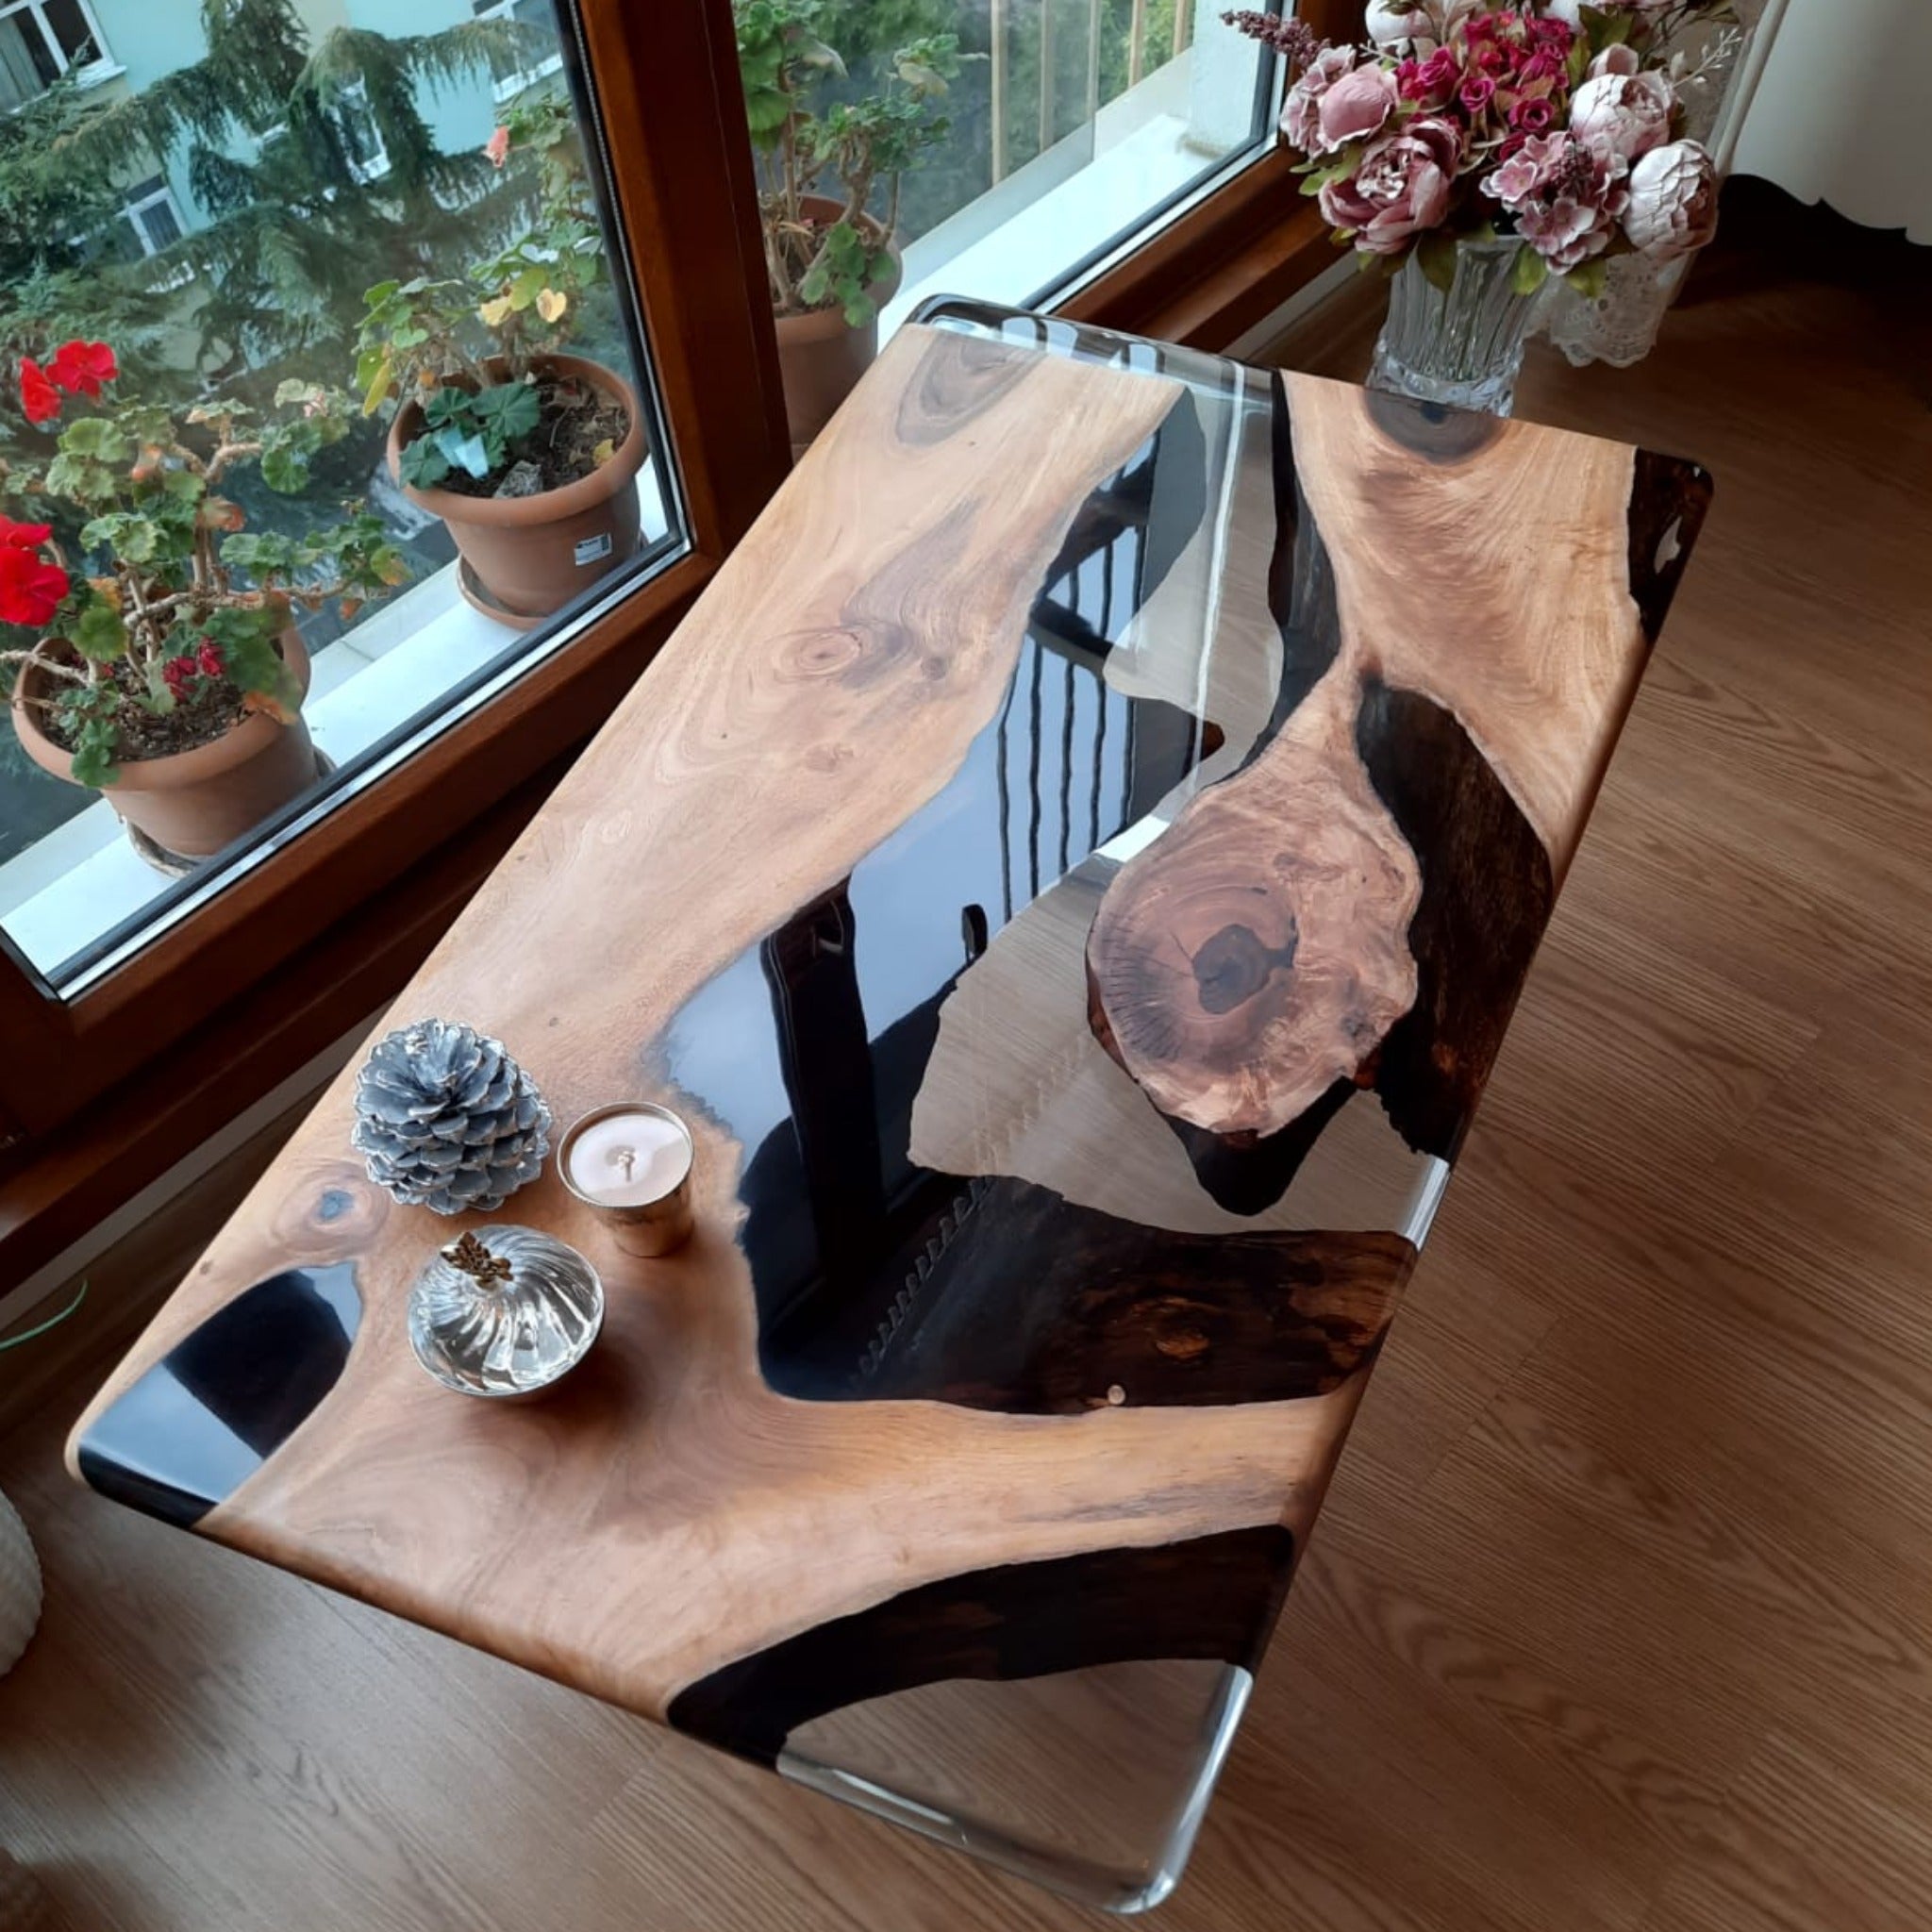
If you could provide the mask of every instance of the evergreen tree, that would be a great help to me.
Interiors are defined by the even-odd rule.
[[[164,264],[192,266],[209,291],[198,315],[204,364],[219,373],[243,360],[353,339],[367,286],[474,257],[513,215],[509,195],[489,197],[497,177],[483,154],[441,152],[417,99],[420,88],[480,77],[519,62],[530,32],[511,20],[469,21],[432,34],[393,37],[343,25],[314,38],[290,0],[202,0],[206,55],[129,98],[89,115],[68,143],[78,167],[89,171],[142,151],[163,168],[185,152],[190,188],[210,220],[165,251]]]

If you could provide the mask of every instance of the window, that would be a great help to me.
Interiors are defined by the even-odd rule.
[[[351,83],[335,105],[331,117],[343,143],[354,178],[363,185],[381,179],[390,170],[390,159],[379,125],[371,107],[366,83]]]
[[[208,854],[129,834],[111,793],[55,775],[0,725],[0,1258],[146,1184],[181,1144],[241,1108],[370,1010],[492,859],[530,799],[622,697],[783,476],[787,438],[730,0],[644,8],[611,0],[408,0],[387,12],[319,0],[224,0],[249,31],[299,37],[267,71],[330,75],[338,120],[319,128],[310,96],[274,101],[244,76],[208,72],[200,0],[146,0],[149,35],[115,34],[125,79],[57,105],[111,163],[63,176],[63,193],[95,196],[77,215],[73,318],[51,337],[0,288],[11,351],[46,360],[67,338],[122,347],[124,385],[158,383],[206,457],[208,400],[234,393],[271,418],[284,380],[302,422],[307,381],[353,382],[364,291],[391,280],[461,278],[524,233],[536,156],[517,146],[497,165],[499,125],[558,109],[591,198],[588,230],[603,275],[568,346],[629,381],[645,443],[630,483],[636,543],[573,538],[574,593],[555,611],[513,611],[458,553],[447,516],[391,473],[387,404],[346,424],[279,492],[246,460],[214,491],[259,536],[311,558],[291,615],[309,681],[300,708],[311,758],[288,795]],[[1272,74],[1194,0],[824,0],[849,54],[842,98],[863,99],[909,34],[957,32],[961,61],[944,109],[952,125],[905,183],[898,223],[909,302],[923,281],[1023,300],[1053,282],[1088,320],[1209,342],[1242,304],[1273,303],[1330,260],[1323,232],[1266,140]],[[0,0],[0,100],[29,137],[52,78],[112,74],[88,0]],[[318,544],[349,498],[368,506],[400,580],[345,599],[319,597]],[[0,448],[12,475],[43,474],[51,443],[22,416],[16,370],[0,371]],[[12,1177],[35,1174],[55,1129],[92,1151],[29,1207],[16,1213]],[[69,511],[59,532],[70,575],[106,572]],[[1304,0],[1320,31],[1347,32],[1360,0]],[[201,108],[225,88],[238,109],[218,140]],[[391,35],[395,58],[369,59],[369,35]],[[58,427],[92,412],[66,391]],[[234,1028],[214,1078],[208,1039]],[[0,650],[21,648],[36,632],[5,628]],[[43,519],[13,498],[0,508],[22,523]],[[517,275],[575,257],[533,254]],[[193,278],[155,280],[190,257]],[[146,696],[163,707],[165,658]]]
[[[114,344],[118,258],[158,257],[194,234],[207,291],[135,339],[100,394],[58,393],[54,420],[16,425],[21,456],[106,450],[88,494],[8,498],[7,514],[56,527],[40,559],[69,585],[57,617],[8,628],[20,701],[0,767],[0,930],[49,990],[75,1000],[362,789],[510,689],[687,545],[672,442],[660,425],[606,185],[584,135],[590,102],[562,78],[560,50],[540,95],[521,90],[504,152],[485,152],[500,124],[499,66],[528,50],[532,0],[522,0],[491,58],[399,21],[397,51],[340,89],[325,112],[341,144],[301,137],[301,100],[250,136],[252,79],[202,43],[196,0],[155,0],[175,21],[165,65],[131,75],[136,106],[161,80],[233,95],[235,134],[219,158],[198,157],[199,126],[148,136],[157,170],[121,192],[92,272],[103,340]],[[172,764],[258,741],[248,772],[287,767],[252,803],[172,796]],[[148,483],[132,481],[135,445],[108,447],[123,403],[164,407],[177,435]],[[238,0],[286,39],[287,72],[326,43],[326,29],[265,0]],[[544,499],[587,478],[602,496],[553,529]],[[73,137],[115,154],[131,128],[110,107]],[[207,542],[170,509],[169,490],[206,504],[224,534]],[[117,655],[105,672],[70,641],[93,621]],[[177,199],[167,168],[216,182],[206,207]],[[520,414],[477,412],[465,398],[489,378]],[[386,124],[424,129],[406,165],[390,152]],[[392,291],[381,323],[358,333],[369,288]],[[119,607],[95,607],[86,583],[112,575]],[[425,328],[448,336],[444,360],[413,352]],[[100,718],[98,753],[89,753],[76,700]],[[33,30],[74,0],[32,0]],[[166,295],[194,278],[186,270],[147,291]],[[190,614],[148,620],[142,600]],[[265,598],[288,622],[269,636]]]
[[[1268,151],[1274,103],[1274,59],[1220,22],[1226,0],[907,0],[907,5],[839,5],[812,16],[841,64],[801,70],[806,109],[814,114],[906,96],[900,52],[939,49],[941,82],[927,102],[930,137],[898,187],[874,189],[870,212],[892,223],[904,258],[902,282],[884,310],[888,330],[926,297],[942,292],[1041,307],[1128,240],[1142,237],[1215,175]],[[829,170],[819,177],[820,191],[841,194]]]
[[[563,58],[555,23],[545,0],[472,0],[473,13],[478,18],[512,22],[520,31],[520,44],[492,62],[495,74],[494,96],[500,101],[508,101],[560,70]]]
[[[133,187],[124,213],[143,256],[157,255],[181,240],[185,229],[180,211],[163,176],[156,175]]]
[[[14,0],[0,8],[0,111],[10,111],[36,97],[68,73],[106,65],[106,49],[85,0]]]

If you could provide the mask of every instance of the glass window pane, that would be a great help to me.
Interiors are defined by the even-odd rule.
[[[0,112],[10,112],[40,93],[53,77],[44,42],[32,14],[24,8],[0,18]]]
[[[68,63],[84,63],[99,58],[92,28],[78,0],[41,0],[42,17],[53,40]]]
[[[790,221],[781,136],[788,109],[799,125],[842,112],[850,123],[918,107],[912,156],[894,188],[892,153],[847,142],[830,163],[798,170],[811,192],[847,201],[869,161],[877,161],[865,208],[891,230],[904,265],[896,291],[881,294],[887,331],[925,297],[943,291],[1037,307],[1113,247],[1144,232],[1237,159],[1263,153],[1273,129],[1274,58],[1221,23],[1227,0],[831,0],[800,8],[788,0],[737,0],[755,141],[764,145],[764,179],[776,221]],[[808,17],[808,40],[794,36],[783,72],[772,78],[774,12]],[[780,309],[813,306],[794,290],[779,290]],[[793,222],[795,250],[813,251]]]
[[[476,10],[468,0],[229,1],[236,42],[208,48],[201,0],[98,0],[125,79],[83,95],[75,142],[115,158],[92,200],[72,185],[70,258],[33,303],[0,294],[8,365],[0,394],[0,689],[20,698],[0,736],[0,931],[55,989],[71,995],[415,748],[479,708],[684,548],[678,489],[625,275],[610,272],[620,240],[557,0]],[[216,145],[155,108],[186,92],[225,100],[232,125]],[[7,131],[25,145],[71,107],[53,98],[25,106]],[[23,20],[0,17],[0,94]]]

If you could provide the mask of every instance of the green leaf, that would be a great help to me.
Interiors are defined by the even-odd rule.
[[[435,438],[424,434],[411,441],[402,452],[399,466],[402,482],[420,491],[441,486],[450,473],[450,464]]]
[[[62,453],[111,463],[126,461],[134,455],[133,443],[113,424],[105,418],[81,418],[71,425],[61,433],[58,446]]]
[[[92,661],[104,664],[117,661],[126,654],[127,636],[119,612],[105,599],[96,594],[90,597],[71,628],[71,641],[81,655]]]
[[[272,490],[281,494],[296,495],[306,487],[309,476],[308,455],[299,447],[285,445],[264,448],[259,466],[262,481]]]
[[[1511,289],[1519,295],[1527,296],[1535,294],[1543,285],[1549,274],[1547,259],[1524,242],[1519,248],[1511,275]]]
[[[112,785],[120,775],[116,757],[118,750],[118,731],[112,715],[96,712],[85,717],[77,725],[71,771],[75,781],[86,786],[103,788]]]
[[[1415,252],[1424,275],[1435,287],[1446,293],[1452,290],[1456,279],[1457,263],[1457,242],[1453,232],[1441,229],[1426,231],[1418,240]]]
[[[1607,263],[1602,257],[1580,264],[1564,276],[1565,285],[1582,299],[1593,301],[1602,298],[1607,282]]]
[[[497,385],[479,393],[474,400],[474,412],[487,430],[506,441],[513,441],[538,428],[541,415],[541,405],[536,387],[527,381]]]

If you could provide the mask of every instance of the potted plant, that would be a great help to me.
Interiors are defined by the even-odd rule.
[[[519,150],[535,159],[538,175],[537,218],[510,245],[457,277],[386,281],[368,291],[356,373],[367,413],[399,397],[389,438],[390,467],[411,503],[444,521],[463,558],[463,592],[479,608],[522,628],[547,615],[637,549],[641,525],[635,481],[646,453],[641,411],[630,383],[601,363],[563,353],[585,313],[585,298],[603,272],[602,236],[572,116],[563,103],[544,101],[514,110],[485,149],[500,168]]]
[[[1507,414],[1537,294],[1553,280],[1590,299],[1602,293],[1608,261],[1627,254],[1662,266],[1708,242],[1716,222],[1717,180],[1710,155],[1684,134],[1687,96],[1708,82],[1735,48],[1715,42],[1695,63],[1668,46],[1687,26],[1731,18],[1729,0],[1525,0],[1497,8],[1474,0],[1370,0],[1362,43],[1326,44],[1302,22],[1244,10],[1223,20],[1284,54],[1289,77],[1280,130],[1337,242],[1356,250],[1359,266],[1393,276],[1389,322],[1377,345],[1371,385],[1435,401]]]
[[[347,431],[348,401],[301,382],[283,383],[275,397],[281,417],[263,421],[240,401],[207,400],[176,423],[165,408],[108,399],[119,367],[109,344],[70,341],[44,365],[23,358],[20,394],[29,420],[44,427],[79,400],[96,406],[64,424],[45,470],[5,472],[5,500],[47,513],[36,522],[0,517],[0,620],[41,633],[30,646],[0,653],[13,672],[10,715],[26,754],[55,776],[105,791],[124,819],[167,854],[192,859],[211,856],[301,792],[317,775],[315,753],[299,712],[308,667],[291,610],[341,597],[345,608],[403,580],[408,567],[376,518],[355,509],[323,532],[300,538],[247,532],[242,510],[221,488],[240,464],[254,463],[268,488],[290,494],[307,486],[312,456]],[[55,537],[54,519],[80,525],[74,549]]]
[[[816,32],[820,0],[733,0],[737,43],[750,130],[758,156],[762,242],[776,325],[787,412],[794,449],[804,446],[821,429],[877,354],[877,309],[898,288],[902,264],[893,244],[903,174],[948,132],[948,122],[934,109],[959,66],[957,34],[932,35],[911,42],[894,53],[879,91],[849,102],[818,99],[847,73],[842,59]]]

